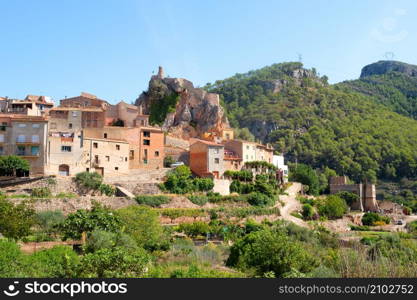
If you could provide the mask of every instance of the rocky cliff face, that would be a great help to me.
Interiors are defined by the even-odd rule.
[[[363,68],[361,73],[360,78],[362,78],[373,75],[382,75],[392,71],[397,72],[403,73],[409,76],[417,77],[417,66],[397,61],[378,61],[378,62],[368,65]]]
[[[206,133],[214,133],[220,135],[223,129],[229,127],[229,123],[223,109],[220,105],[219,95],[207,92],[202,89],[194,87],[192,82],[181,78],[168,78],[164,77],[163,69],[160,67],[158,75],[152,77],[149,83],[148,90],[140,95],[135,104],[141,108],[144,114],[151,114],[151,106],[158,101],[162,101],[165,97],[169,97],[176,94],[179,98],[174,110],[167,113],[161,127],[173,136],[186,139],[197,137],[201,137]]]

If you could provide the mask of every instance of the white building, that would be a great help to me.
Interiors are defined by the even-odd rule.
[[[273,155],[273,165],[275,165],[278,169],[283,171],[284,181],[284,183],[288,182],[288,167],[286,164],[285,166],[284,157],[283,155]]]

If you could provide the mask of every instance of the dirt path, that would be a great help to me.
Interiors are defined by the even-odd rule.
[[[304,221],[298,218],[291,215],[292,212],[297,211],[301,209],[301,204],[296,198],[302,187],[301,183],[293,182],[289,188],[284,192],[289,195],[280,195],[280,200],[284,202],[285,204],[283,207],[279,202],[276,206],[280,208],[281,217],[280,218],[294,223],[300,226],[309,228],[308,224]]]

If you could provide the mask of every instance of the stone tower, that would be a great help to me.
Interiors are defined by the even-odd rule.
[[[164,70],[162,66],[159,66],[158,71],[157,77],[160,79],[163,79],[165,77],[164,72]]]

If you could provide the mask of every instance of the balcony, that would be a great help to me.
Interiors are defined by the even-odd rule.
[[[39,145],[41,140],[37,139],[21,138],[18,137],[16,140],[16,144],[21,145]]]
[[[61,142],[67,142],[72,143],[74,139],[73,137],[61,137]]]

